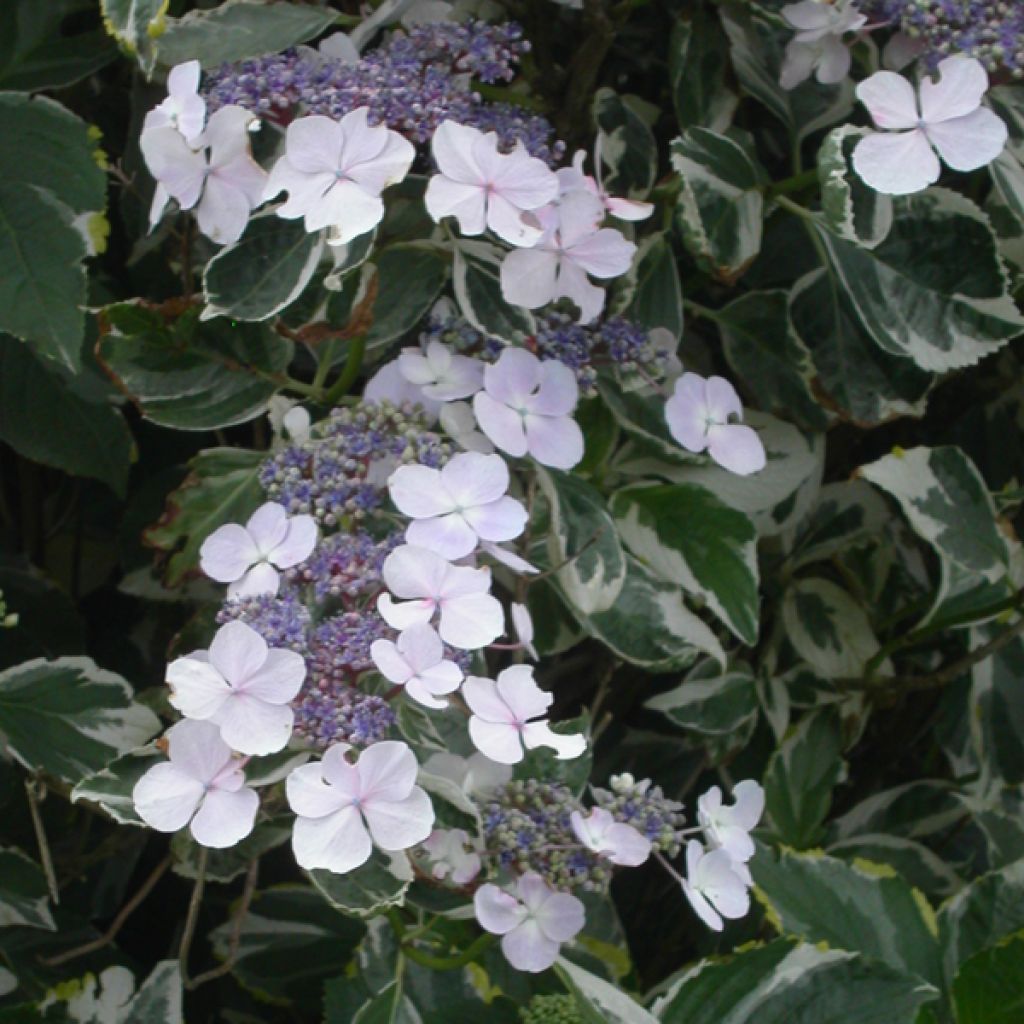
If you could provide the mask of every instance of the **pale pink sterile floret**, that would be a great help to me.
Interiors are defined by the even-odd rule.
[[[379,639],[373,642],[370,649],[371,658],[384,677],[394,684],[403,686],[407,695],[425,706],[440,710],[447,707],[448,701],[437,699],[457,690],[463,679],[463,672],[454,662],[445,659],[442,641],[431,625],[421,623],[412,625],[401,632],[397,640]]]
[[[836,4],[823,3],[818,0],[801,0],[801,2],[783,7],[779,13],[797,32],[787,45],[780,73],[780,85],[789,91],[813,75],[820,84],[836,84],[847,78],[852,60],[849,47],[842,38],[845,33],[859,31],[868,20],[849,0],[837,0]]]
[[[517,879],[515,895],[492,884],[482,885],[474,895],[474,907],[477,920],[486,931],[502,936],[501,947],[506,958],[514,968],[527,972],[538,973],[552,966],[563,943],[570,941],[581,931],[585,922],[585,912],[582,902],[570,894],[552,889],[539,874],[530,872]]]
[[[439,410],[439,419],[441,428],[463,450],[490,454],[495,451],[495,446],[477,427],[477,422],[472,407],[468,402],[458,401],[444,403]]]
[[[167,81],[168,97],[147,113],[143,123],[143,131],[168,126],[177,130],[190,145],[195,145],[204,128],[206,117],[206,101],[198,92],[202,67],[198,60],[191,60],[175,66],[169,71]]]
[[[438,340],[431,340],[423,350],[412,348],[403,350],[397,358],[398,369],[406,380],[418,388],[426,398],[437,401],[446,402],[469,397],[481,388],[484,364],[473,358],[452,352],[449,346]]]
[[[380,596],[377,607],[384,620],[394,628],[403,630],[414,624],[430,622],[437,614],[439,635],[444,642],[459,649],[472,650],[491,644],[504,630],[504,616],[500,602],[490,594],[491,576],[489,569],[454,565],[433,551],[407,544],[393,550],[382,565],[382,579],[390,592]]]
[[[722,377],[712,376],[706,379],[689,372],[683,374],[676,382],[673,394],[666,403],[665,416],[670,434],[683,448],[695,453],[707,451],[711,458],[724,468],[739,475],[748,475],[763,469],[766,464],[766,455],[763,443],[754,429],[733,420],[742,418],[742,404],[733,386]]]
[[[243,763],[220,737],[217,727],[209,722],[185,719],[172,726],[164,736],[169,760],[152,766],[133,787],[132,799],[137,813],[150,827],[169,834],[189,825],[192,836],[201,845],[213,848],[232,847],[252,831],[259,804],[257,793],[245,786]]]
[[[992,162],[1004,149],[1008,136],[1006,124],[991,110],[981,104],[989,83],[984,66],[976,59],[959,55],[946,58],[937,65],[938,81],[923,78],[916,93],[909,80],[891,71],[879,71],[857,85],[856,93],[881,132],[872,132],[858,142],[852,153],[853,168],[870,187],[882,193],[901,195],[921,191],[938,180],[941,169],[939,158],[954,171],[972,171]]]
[[[589,281],[588,274],[599,279],[610,279],[624,274],[631,266],[637,248],[616,229],[600,227],[605,214],[604,203],[585,187],[571,191],[535,213],[544,233],[532,248],[514,250],[505,257],[500,270],[500,285],[505,302],[531,309],[538,308],[563,297],[571,299],[580,310],[579,323],[589,323],[599,315],[605,303],[605,291]]]
[[[421,407],[429,425],[437,421],[439,412],[447,406],[439,400],[427,398],[421,387],[409,381],[402,373],[397,358],[380,366],[368,380],[363,390],[363,402],[373,404],[387,401],[399,407],[406,405]]]
[[[478,875],[481,869],[481,856],[473,848],[472,841],[468,833],[461,829],[435,829],[422,845],[431,862],[431,873],[434,878],[440,880],[448,878],[457,885],[466,885]]]
[[[534,624],[530,612],[525,604],[512,602],[509,609],[509,616],[518,641],[529,657],[535,661],[539,659],[539,655],[533,643],[535,634]]]
[[[340,743],[329,748],[321,760],[294,769],[286,780],[286,796],[296,817],[291,845],[298,865],[308,870],[325,869],[343,875],[368,861],[374,845],[387,852],[404,850],[428,838],[434,823],[434,812],[428,795],[416,785],[417,761],[411,749],[401,741],[381,741],[366,748],[354,762],[347,760],[348,744]]]
[[[559,179],[560,193],[564,194],[579,189],[586,189],[601,202],[607,213],[621,220],[637,222],[647,219],[655,211],[652,203],[611,196],[605,189],[601,176],[602,158],[602,137],[599,133],[595,147],[594,161],[596,177],[587,175],[584,170],[587,154],[583,149],[575,152],[571,167],[561,168],[555,172]]]
[[[305,659],[294,651],[269,647],[259,634],[245,623],[233,621],[222,626],[216,633],[208,651],[197,651],[171,662],[167,669],[166,679],[171,688],[170,703],[187,718],[210,721],[219,728],[222,739],[234,750],[253,756],[275,753],[286,745],[291,735],[294,715],[288,704],[298,694],[306,675]]]
[[[267,173],[252,159],[249,132],[260,121],[241,106],[228,105],[211,114],[205,131],[192,144],[171,124],[147,129],[141,133],[140,148],[148,168],[158,184],[150,214],[151,227],[158,222],[169,199],[174,199],[183,211],[195,208],[200,231],[214,242],[226,245],[238,240],[246,227],[252,210],[261,202]]]
[[[697,809],[698,824],[703,828],[707,840],[713,847],[725,849],[734,862],[746,862],[754,855],[755,847],[749,833],[758,823],[765,808],[765,794],[761,786],[753,780],[743,780],[733,787],[734,802],[732,806],[724,805],[722,791],[718,786],[714,786],[698,798]]]
[[[541,360],[525,348],[507,347],[495,363],[486,367],[484,374],[484,389],[474,396],[473,408],[482,432],[501,450],[515,457],[529,455],[543,465],[559,469],[570,469],[582,459],[584,448],[583,432],[571,416],[578,402],[578,386],[575,375],[568,367],[556,360]]]
[[[723,919],[739,919],[747,914],[750,904],[749,887],[752,882],[744,864],[733,861],[728,852],[720,847],[707,852],[698,840],[689,840],[686,850],[687,878],[682,881],[682,889],[694,909],[707,926],[716,931],[723,930]]]
[[[552,695],[540,689],[534,680],[532,665],[513,665],[499,673],[496,680],[473,676],[468,676],[463,685],[462,695],[472,714],[469,720],[470,737],[478,750],[494,761],[504,764],[516,764],[524,758],[524,750],[544,746],[554,749],[557,759],[570,759],[580,756],[586,748],[586,738],[581,734],[566,735],[554,732],[545,716],[553,701]]]
[[[573,832],[583,845],[600,856],[607,858],[611,863],[622,866],[640,866],[650,857],[652,846],[650,841],[630,825],[616,821],[610,812],[603,808],[595,807],[586,816],[577,810],[570,814],[570,822]]]
[[[456,783],[466,794],[477,798],[490,796],[497,788],[503,786],[511,780],[513,772],[511,767],[493,761],[478,751],[466,758],[446,752],[432,753],[423,766],[424,772],[444,778]]]
[[[372,126],[368,123],[368,108],[361,107],[349,112],[339,121],[320,115],[303,116],[292,121],[287,128],[285,153],[272,169],[262,198],[271,200],[282,191],[288,191],[288,200],[276,210],[277,215],[287,219],[303,218],[308,233],[328,229],[328,243],[336,245],[345,244],[374,228],[383,219],[384,207],[381,195],[385,188],[404,179],[415,156],[415,149],[404,137],[382,125]]]
[[[517,538],[526,526],[527,514],[522,503],[506,494],[510,481],[508,466],[500,456],[466,452],[455,455],[441,470],[417,464],[401,466],[393,473],[388,482],[390,497],[399,511],[413,520],[406,529],[406,538],[410,544],[430,549],[448,559],[462,558],[475,550],[480,541],[500,542]]]
[[[509,244],[520,246],[532,246],[542,235],[540,227],[523,216],[543,206],[556,197],[558,190],[557,178],[542,160],[529,155],[520,140],[509,154],[499,153],[496,132],[482,133],[477,129],[445,120],[435,131],[432,142],[432,154],[440,172],[431,177],[426,190],[425,203],[428,213],[436,222],[447,216],[455,217],[463,235],[480,235],[488,228]]]

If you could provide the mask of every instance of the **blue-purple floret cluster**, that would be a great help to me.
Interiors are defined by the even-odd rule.
[[[637,781],[630,775],[625,774],[611,777],[609,790],[593,787],[594,804],[608,811],[616,820],[632,826],[650,841],[655,848],[670,858],[677,856],[681,851],[683,843],[682,829],[685,823],[682,804],[666,797],[660,787],[651,784],[650,780]]]
[[[873,21],[889,21],[920,42],[924,48],[923,56],[927,66],[933,69],[945,57],[959,53],[976,58],[993,74],[1003,68],[1016,78],[1024,77],[1024,5],[1018,0],[877,0],[860,6]]]
[[[356,108],[367,106],[371,123],[383,124],[415,143],[427,143],[442,120],[449,119],[487,131],[496,131],[503,147],[510,150],[519,140],[532,154],[555,166],[564,154],[564,144],[553,140],[553,128],[547,120],[508,103],[487,103],[472,89],[470,78],[490,85],[511,80],[518,58],[529,49],[519,26],[511,22],[493,25],[472,21],[464,23],[432,23],[393,33],[385,44],[368,52],[354,64],[303,48],[223,66],[209,77],[204,88],[210,110],[233,103],[283,124],[300,114],[317,114],[339,119]]]
[[[285,590],[278,595],[264,594],[246,597],[229,598],[225,601],[216,618],[218,626],[236,620],[244,622],[260,634],[270,647],[284,648],[304,653],[312,616],[295,591]]]
[[[324,602],[330,599],[350,601],[382,590],[381,568],[387,555],[403,541],[400,532],[391,533],[380,541],[364,531],[357,530],[351,533],[337,533],[322,539],[312,556],[299,566],[287,571],[286,578],[293,583],[310,585],[316,602]]]

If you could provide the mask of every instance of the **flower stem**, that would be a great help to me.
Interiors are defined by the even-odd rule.
[[[425,953],[411,945],[402,944],[401,951],[407,958],[420,965],[435,970],[451,970],[461,968],[472,962],[487,949],[497,941],[497,936],[489,933],[485,933],[480,936],[463,952],[453,957],[438,957]]]
[[[365,334],[352,338],[347,358],[344,366],[338,377],[327,391],[324,397],[324,404],[331,406],[335,405],[349,390],[354,383],[362,367],[362,363],[365,351],[366,341]]]
[[[189,984],[187,966],[189,953],[195,932],[203,896],[208,855],[208,849],[202,845],[199,852],[196,876],[189,904],[184,928],[179,948],[178,956],[183,983],[187,989]]]

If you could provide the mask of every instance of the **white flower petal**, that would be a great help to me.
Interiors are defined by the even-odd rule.
[[[903,195],[921,191],[938,180],[940,169],[939,161],[929,143],[924,131],[917,129],[912,131],[890,134],[871,134],[861,139],[854,148],[852,158],[854,169],[871,188],[884,194]]]
[[[477,921],[484,930],[497,935],[504,935],[522,923],[526,916],[526,908],[511,894],[501,889],[496,885],[488,883],[481,886],[474,895],[474,910]]]
[[[220,627],[214,637],[209,650],[209,662],[232,686],[237,685],[258,671],[267,659],[268,646],[259,633],[241,621],[232,621]]]
[[[331,814],[320,818],[296,817],[291,845],[298,865],[308,870],[325,869],[338,873],[346,873],[360,866],[368,860],[372,851],[372,842],[359,812],[354,805],[349,805]]]
[[[168,664],[165,678],[171,689],[168,702],[189,719],[210,719],[231,695],[231,687],[212,664],[189,657],[182,657]]]
[[[919,119],[917,101],[912,84],[900,75],[889,71],[879,71],[858,84],[855,91],[858,98],[868,110],[877,128],[889,130],[901,130],[917,128]]]
[[[200,548],[200,567],[205,574],[218,582],[229,583],[241,578],[252,564],[258,561],[261,555],[255,542],[245,527],[238,524],[227,524],[220,527],[207,537]]]
[[[992,162],[1004,150],[1008,137],[1007,125],[993,111],[985,107],[980,107],[968,115],[934,124],[929,124],[925,129],[925,134],[944,162],[952,169],[963,172],[975,170]]]
[[[176,832],[187,824],[195,812],[206,791],[203,783],[171,762],[164,762],[153,766],[138,780],[133,789],[132,797],[136,812],[151,827],[162,832]]]
[[[461,596],[447,600],[442,604],[438,629],[441,638],[451,646],[464,650],[476,650],[494,642],[504,631],[504,614],[500,602],[490,594],[480,593]]]
[[[508,933],[501,940],[502,951],[509,963],[518,970],[533,973],[538,973],[550,968],[558,956],[559,944],[544,935],[536,920],[528,919]]]
[[[270,704],[244,693],[236,693],[223,703],[212,719],[220,728],[223,740],[236,750],[247,755],[257,756],[275,753],[284,748],[291,736],[293,726],[294,714],[290,707]]]
[[[232,847],[251,833],[259,806],[259,797],[251,788],[244,787],[234,792],[214,790],[207,793],[198,812],[192,820],[190,830],[196,841],[205,847],[221,849]]]
[[[398,801],[375,801],[364,805],[363,812],[372,838],[376,845],[386,851],[404,850],[426,839],[433,827],[435,816],[431,802],[425,791],[414,786],[408,796]]]
[[[492,397],[488,392],[480,391],[473,398],[473,410],[480,428],[488,439],[499,449],[515,457],[521,457],[527,453],[528,446],[523,415]]]
[[[963,117],[977,110],[988,87],[988,76],[983,65],[976,59],[961,55],[944,58],[937,66],[938,80],[934,82],[927,76],[922,79],[920,86],[920,102],[922,117],[928,126],[951,119]]]

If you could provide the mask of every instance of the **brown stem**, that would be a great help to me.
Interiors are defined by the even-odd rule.
[[[39,806],[41,799],[46,793],[46,785],[37,778],[26,779],[25,785],[32,823],[50,896],[54,904],[59,904],[59,890],[51,854]]]
[[[199,854],[196,876],[188,908],[187,915],[178,953],[181,974],[184,986],[188,988],[190,983],[188,977],[188,957],[195,932],[205,884],[205,877],[208,855],[208,849],[202,845]]]

